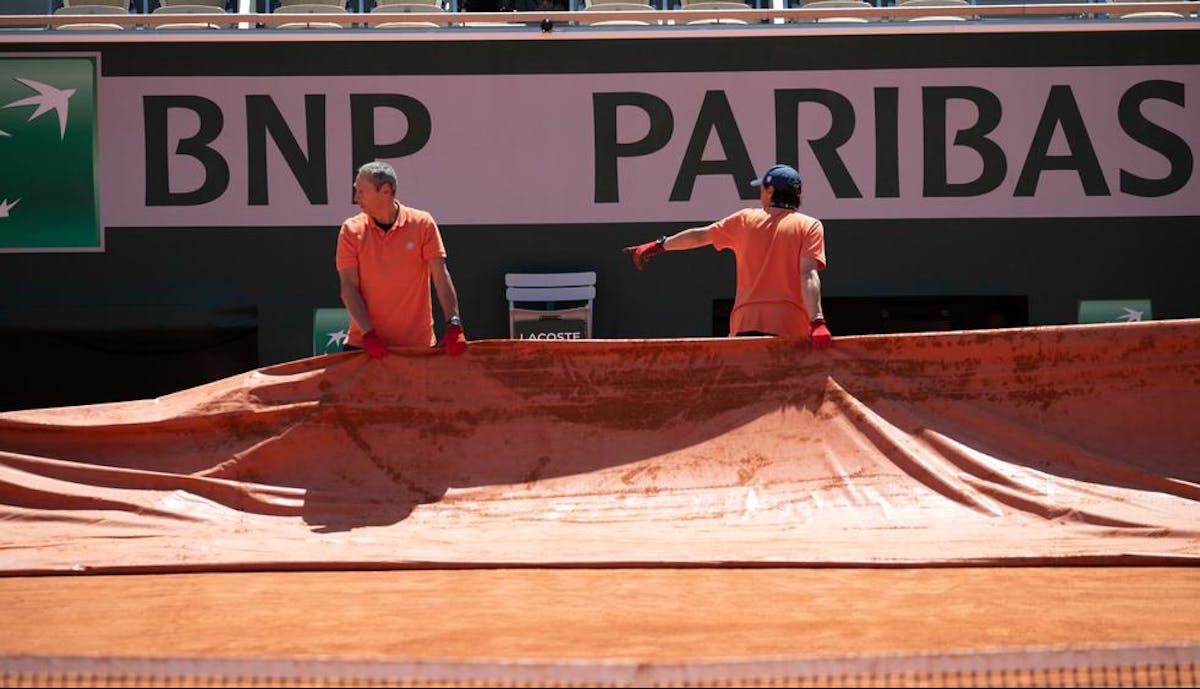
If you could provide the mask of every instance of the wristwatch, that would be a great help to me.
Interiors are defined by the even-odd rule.
[[[448,325],[461,326],[462,322],[460,317],[456,315],[451,317],[447,322]]]
[[[815,328],[819,326],[826,325],[826,321],[823,316],[819,316],[816,318],[812,319],[810,323],[810,327]]]

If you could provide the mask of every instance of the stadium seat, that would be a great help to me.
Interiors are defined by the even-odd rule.
[[[813,0],[802,3],[802,8],[825,10],[871,8],[875,6],[865,0]],[[877,17],[865,17],[849,14],[844,16],[831,16],[814,19],[801,18],[792,20],[798,23],[812,22],[821,23],[866,23],[879,20]]]
[[[1094,15],[1088,14],[1094,11],[1096,3],[1086,0],[972,0],[972,5],[993,7],[1000,6],[1013,6],[1015,11],[1002,13],[992,12],[985,15],[980,15],[983,20],[1010,20],[1014,18],[1027,18],[1031,16],[1077,18],[1083,18]],[[1078,5],[1081,12],[1065,12],[1061,14],[1043,15],[1032,15],[1024,11],[1024,5]]]
[[[63,0],[62,7],[112,7],[124,10],[127,14],[130,6],[129,0]]]
[[[596,293],[596,273],[592,271],[564,273],[506,273],[506,295],[509,305],[510,339],[586,339],[592,337],[592,320],[593,304]]]
[[[375,7],[371,9],[371,12],[380,12],[431,11],[444,11],[444,7],[442,3],[437,0],[381,0]],[[421,9],[405,9],[403,8],[423,8]]]
[[[82,17],[95,17],[105,15],[112,16],[116,15],[125,16],[129,14],[127,9],[110,6],[92,5],[77,5],[73,6],[65,6],[55,11],[55,16],[68,15],[74,15]],[[55,28],[62,30],[102,31],[113,30],[124,30],[124,25],[113,23],[107,23],[94,19],[59,25]]]
[[[1133,19],[1185,19],[1189,16],[1183,11],[1178,12],[1158,10],[1160,11],[1131,11],[1109,12],[1109,16],[1114,18],[1126,20]],[[1121,2],[1148,2],[1153,0],[1118,0]],[[1174,0],[1183,3],[1185,0]]]
[[[209,5],[163,5],[154,10],[153,15],[163,15],[168,14],[175,15],[224,13],[224,9]],[[182,17],[180,22],[154,25],[154,29],[188,29],[195,30],[210,29],[233,28],[234,24],[219,24],[207,22],[186,21],[186,18]]]
[[[655,8],[648,3],[639,2],[608,0],[586,0],[586,5],[582,8],[582,12],[631,12],[654,11]],[[654,22],[630,17],[630,19],[611,19],[590,21],[582,19],[579,23],[584,26],[647,26],[657,22]]]
[[[435,4],[431,2],[388,2],[384,0],[386,4],[380,4],[371,10],[371,14],[380,13],[388,14],[397,13],[417,13],[422,14],[443,13],[444,11],[440,4]],[[372,26],[381,29],[412,28],[439,28],[450,22],[440,23],[430,21],[393,21],[377,23]]]
[[[348,15],[344,7],[325,4],[290,4],[276,9],[273,15]],[[298,17],[295,21],[289,21],[274,26],[279,29],[336,29],[349,28],[352,22],[341,22],[324,19],[310,18],[302,19]]]
[[[972,3],[968,0],[898,0],[895,6],[900,8],[919,7],[928,7],[932,8],[943,7],[969,7]],[[964,21],[969,17],[961,15],[924,15],[907,18],[907,21],[913,22],[926,21]]]
[[[727,10],[736,11],[753,9],[743,2],[732,0],[682,0],[681,10]],[[686,25],[732,24],[745,25],[751,23],[747,20],[739,18],[724,17],[720,18],[693,19],[687,21]]]

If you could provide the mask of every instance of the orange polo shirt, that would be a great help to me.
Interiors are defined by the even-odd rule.
[[[811,319],[804,306],[799,259],[806,256],[815,259],[819,270],[825,267],[824,229],[821,221],[797,211],[773,207],[765,210],[758,208],[741,210],[708,226],[713,245],[718,251],[728,248],[734,250],[736,265],[736,296],[730,318],[730,336],[740,332],[757,331],[785,337],[809,337]]]
[[[436,344],[433,327],[429,261],[447,256],[436,222],[428,212],[400,205],[396,223],[387,231],[382,231],[366,213],[361,213],[346,220],[339,231],[336,255],[336,270],[357,267],[361,292],[367,307],[369,318],[375,329],[388,345],[403,346],[432,346]],[[362,347],[363,328],[352,318],[347,343]]]

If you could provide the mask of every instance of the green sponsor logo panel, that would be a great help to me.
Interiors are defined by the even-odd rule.
[[[0,252],[94,250],[102,248],[102,232],[98,216],[97,171],[97,59],[93,57],[15,57],[0,55],[0,146]]]
[[[1079,323],[1134,322],[1152,320],[1151,299],[1117,299],[1115,300],[1080,300],[1077,319]]]
[[[313,322],[313,354],[317,356],[332,353],[341,352],[349,331],[350,321],[346,308],[315,308]]]

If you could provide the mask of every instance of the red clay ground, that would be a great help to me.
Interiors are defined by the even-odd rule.
[[[241,658],[328,658],[366,660],[639,660],[644,662],[1044,648],[1200,644],[1200,569],[1187,567],[1085,567],[1077,568],[469,570],[304,573],[246,573],[0,578],[0,654]]]

